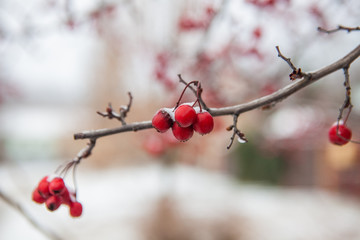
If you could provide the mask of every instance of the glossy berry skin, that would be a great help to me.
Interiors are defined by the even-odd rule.
[[[82,204],[78,202],[73,202],[70,206],[70,215],[73,217],[80,217],[82,213]]]
[[[185,128],[190,126],[195,122],[196,118],[196,112],[192,106],[188,105],[180,105],[175,111],[175,120],[181,127]]]
[[[60,194],[62,195],[58,195],[61,197],[63,205],[64,204],[70,206],[72,203],[72,201],[69,190],[66,187],[65,190]]]
[[[180,141],[186,141],[190,139],[193,135],[193,133],[194,131],[192,126],[186,127],[185,128],[180,126],[177,122],[175,122],[172,127],[172,131],[175,138]]]
[[[339,123],[338,134],[337,136],[337,123],[334,123],[331,128],[330,128],[328,133],[330,142],[336,145],[343,145],[349,142],[351,138],[352,134],[351,130],[341,123]],[[338,136],[339,135],[341,136]]]
[[[152,120],[152,126],[159,132],[163,133],[167,131],[173,124],[173,120],[172,120],[170,115],[166,110],[162,109],[160,109],[154,116]]]
[[[45,199],[39,192],[37,187],[33,192],[32,195],[32,200],[37,203],[41,204],[45,202],[46,201],[46,197]]]
[[[62,204],[62,200],[60,196],[52,195],[54,196],[50,196],[45,202],[45,204],[48,209],[48,210],[53,211],[57,210],[60,206]]]
[[[194,130],[200,134],[202,135],[210,133],[213,130],[214,126],[214,122],[213,118],[209,112],[204,111],[199,113],[198,112],[195,123],[193,125]]]
[[[54,177],[49,184],[49,190],[52,195],[58,195],[62,194],[62,193],[65,189],[65,184],[62,178],[58,177]]]
[[[44,198],[49,198],[47,197],[51,196],[49,189],[49,185],[48,178],[47,176],[43,178],[39,183],[37,189],[40,195]]]

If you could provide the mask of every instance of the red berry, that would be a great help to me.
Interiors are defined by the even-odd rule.
[[[69,190],[65,187],[64,191],[62,192],[60,196],[62,200],[62,203],[67,205],[70,206],[73,201],[72,201]]]
[[[262,36],[262,28],[260,27],[256,27],[253,31],[253,36],[257,39],[261,38]]]
[[[55,195],[59,195],[66,189],[65,184],[62,178],[58,177],[54,177],[49,184],[49,190],[51,194]]]
[[[57,210],[60,206],[62,202],[62,200],[60,196],[54,195],[52,196],[51,196],[45,201],[46,207],[49,209],[47,210],[53,211]]]
[[[210,133],[213,129],[214,125],[214,121],[213,118],[209,112],[204,111],[199,113],[198,112],[195,123],[193,125],[194,130],[200,134],[202,135]]]
[[[33,192],[32,195],[32,200],[35,201],[35,202],[40,204],[45,202],[46,201],[46,197],[45,199],[39,192],[37,187]]]
[[[210,16],[213,16],[215,12],[214,8],[212,6],[208,6],[206,9],[206,14]]]
[[[155,134],[157,135],[152,135],[147,137],[143,143],[143,146],[146,151],[151,155],[155,156],[159,156],[163,154],[165,152],[166,148],[166,143],[164,139],[163,140],[162,135]]]
[[[193,135],[193,131],[194,131],[192,126],[186,127],[185,128],[180,126],[178,123],[174,123],[172,129],[172,130],[174,137],[180,141],[186,141],[190,139]]]
[[[343,145],[349,142],[351,138],[352,134],[351,130],[344,125],[344,124],[340,122],[339,124],[339,126],[336,121],[331,127],[328,133],[330,142],[337,145]],[[338,127],[338,135],[337,133],[337,129]]]
[[[165,132],[172,126],[173,122],[173,121],[168,111],[164,109],[160,109],[154,116],[152,120],[152,124],[153,126],[157,131],[162,133]]]
[[[181,127],[185,128],[190,126],[195,122],[196,118],[196,112],[192,106],[184,104],[185,105],[180,105],[175,111],[175,120]]]
[[[179,22],[179,29],[186,31],[187,30],[192,30],[197,28],[197,23],[193,20],[189,18],[183,17],[182,17]]]
[[[82,213],[82,204],[78,202],[73,202],[70,206],[70,215],[73,217],[80,217]]]
[[[47,198],[51,195],[49,189],[49,187],[48,176],[45,176],[39,183],[37,188],[39,193],[42,197],[46,199]]]

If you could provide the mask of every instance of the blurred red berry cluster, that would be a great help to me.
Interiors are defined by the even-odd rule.
[[[44,203],[49,211],[55,211],[63,204],[68,205],[70,214],[73,217],[80,217],[82,213],[82,204],[76,200],[76,196],[75,192],[67,188],[64,181],[61,177],[55,175],[53,176],[46,176],[39,182],[37,187],[34,190],[32,194],[32,199],[37,203],[42,204]]]

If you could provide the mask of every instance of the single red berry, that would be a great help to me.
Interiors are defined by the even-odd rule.
[[[73,202],[70,206],[70,215],[73,217],[80,217],[82,213],[82,204],[78,202]]]
[[[193,133],[194,131],[192,126],[186,127],[182,127],[177,123],[175,122],[172,127],[172,131],[175,138],[180,141],[186,141],[190,139],[193,135]]]
[[[60,196],[54,195],[52,196],[50,196],[45,202],[45,204],[48,209],[48,210],[53,211],[57,210],[60,206],[62,204],[62,200]]]
[[[214,122],[213,118],[209,112],[205,111],[198,113],[196,119],[195,123],[193,125],[194,130],[200,134],[202,135],[210,133],[213,129],[214,127]]]
[[[260,39],[262,36],[263,32],[261,27],[256,27],[253,31],[253,35],[255,38],[256,39]]]
[[[163,155],[166,149],[166,143],[164,139],[163,140],[162,135],[161,135],[155,134],[157,135],[152,135],[147,137],[143,143],[143,146],[146,151],[151,155],[156,156],[158,156]]]
[[[37,187],[36,190],[35,188],[32,194],[32,200],[37,203],[41,204],[45,202],[46,201],[46,197],[45,199],[39,192]]]
[[[64,191],[60,194],[62,195],[58,195],[61,197],[63,205],[64,204],[70,206],[73,201],[72,201],[69,190],[65,187]]]
[[[337,122],[336,122],[330,128],[328,133],[330,142],[337,145],[343,145],[349,142],[351,138],[352,134],[351,130],[344,125],[344,124],[340,122],[338,126]],[[338,135],[337,133],[338,130]]]
[[[190,126],[195,122],[196,118],[196,112],[192,106],[185,104],[184,105],[180,105],[175,111],[175,120],[181,127],[185,128]]]
[[[59,177],[54,177],[49,184],[49,190],[52,195],[61,195],[61,193],[66,189],[65,184],[63,179]]]
[[[214,8],[212,6],[208,6],[207,8],[206,6],[206,14],[210,16],[213,16],[215,12]]]
[[[48,176],[45,176],[39,183],[37,188],[39,193],[42,197],[46,199],[50,196],[51,196],[49,189],[49,187]]]
[[[173,122],[173,121],[168,111],[164,109],[160,109],[154,116],[152,120],[152,124],[153,126],[157,131],[162,133],[167,131],[172,126]]]
[[[189,18],[183,17],[182,17],[179,22],[179,25],[178,26],[180,30],[187,31],[192,30],[197,28],[197,25],[195,21]]]

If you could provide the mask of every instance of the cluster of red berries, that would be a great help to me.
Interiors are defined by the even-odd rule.
[[[214,125],[214,120],[210,113],[197,107],[195,108],[190,103],[182,104],[175,109],[163,108],[157,111],[152,120],[152,124],[155,129],[159,132],[163,133],[172,127],[172,132],[175,138],[180,141],[186,141],[190,139],[193,135],[194,131],[202,135],[210,133],[213,129]]]
[[[335,122],[331,127],[329,130],[328,134],[330,142],[336,145],[343,145],[348,143],[351,139],[352,135],[352,131],[341,121],[339,122]]]
[[[62,204],[69,206],[70,212],[71,217],[77,217],[81,216],[82,212],[82,204],[76,200],[76,193],[67,188],[62,177],[56,176],[45,176],[38,184],[38,185],[34,190],[32,194],[32,200],[40,204],[45,203],[48,210],[53,211],[57,210],[60,206]]]
[[[194,19],[190,17],[186,16],[181,16],[178,23],[178,28],[182,31],[188,31],[195,30],[204,29],[208,27],[211,21],[211,20],[215,14],[215,10],[212,6],[208,6],[207,8],[206,6],[204,13],[206,14],[200,19]]]

